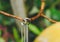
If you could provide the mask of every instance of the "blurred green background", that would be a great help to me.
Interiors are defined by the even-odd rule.
[[[7,39],[7,38],[9,39],[5,41],[12,42],[22,42],[21,33],[18,29],[18,27],[16,23],[16,20],[13,18],[5,16],[1,14],[0,15],[0,41],[3,42],[4,42],[4,39],[3,38]],[[46,18],[40,17],[39,18],[31,22],[30,21],[29,28],[29,42],[33,42],[33,41],[35,38],[36,37],[48,26],[52,24],[52,23],[45,19]],[[45,0],[46,5],[45,6],[44,12],[46,16],[54,20],[59,21],[60,21],[60,0]],[[24,5],[25,3],[27,13],[27,17],[31,18],[32,17],[37,15],[39,11],[41,4],[41,0],[24,0]],[[12,7],[10,1],[11,0],[0,0],[0,10],[10,13],[13,15],[13,12]],[[6,33],[7,31],[7,35]],[[4,37],[4,35],[5,35],[5,36]]]

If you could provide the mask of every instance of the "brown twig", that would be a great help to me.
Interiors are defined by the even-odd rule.
[[[43,12],[45,6],[45,2],[44,1],[40,1],[43,3],[41,3],[41,7],[39,13],[35,16],[29,19],[31,19],[31,21],[36,19],[40,17]]]
[[[7,16],[12,17],[21,21],[23,21],[23,19],[17,16],[12,15],[3,11],[0,11],[0,13]]]
[[[50,18],[49,18],[43,14],[40,15],[45,18],[49,21],[54,23],[58,22],[54,20]]]
[[[31,18],[30,17],[30,21],[32,21],[36,19],[42,15],[40,15],[43,11],[45,6],[45,2],[43,1],[42,1],[40,12],[35,16]],[[0,13],[2,13],[4,15],[12,17],[22,21],[23,19],[20,17],[12,15],[2,11],[0,11]]]
[[[32,21],[40,17],[41,16],[47,19],[48,21],[53,22],[55,23],[56,21],[49,18],[43,14],[43,12],[45,5],[45,1],[43,0],[41,0],[42,4],[41,5],[40,12],[35,16],[31,18],[28,19],[31,21]],[[15,18],[21,21],[25,20],[20,17],[16,16],[15,16],[5,12],[1,11],[0,12],[1,13],[4,15]]]

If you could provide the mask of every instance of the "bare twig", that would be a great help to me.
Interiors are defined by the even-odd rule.
[[[32,21],[40,17],[41,16],[47,19],[48,21],[53,22],[55,23],[56,21],[49,18],[43,14],[43,12],[45,5],[45,1],[43,0],[41,0],[42,4],[41,5],[40,12],[35,16],[31,18],[29,18],[31,22]],[[15,18],[21,21],[25,20],[20,17],[16,16],[15,16],[5,12],[1,11],[0,12],[1,13],[4,15]]]
[[[45,2],[44,1],[40,1],[43,3],[41,3],[41,7],[39,13],[35,16],[29,19],[34,20],[40,17],[43,12],[45,6]]]
[[[54,19],[49,18],[43,14],[40,15],[45,18],[49,21],[54,23],[58,21],[52,20]]]
[[[11,17],[15,18],[21,21],[23,21],[23,19],[17,16],[12,15],[3,11],[0,11],[1,14]]]
[[[45,2],[43,0],[42,2],[40,12],[39,11],[38,15],[34,16],[35,17],[30,18],[30,22],[31,21],[36,19],[41,16],[40,15],[43,11],[45,6]],[[4,15],[12,17],[22,21],[24,20],[20,17],[12,15],[2,11],[0,11],[0,13],[2,13]]]

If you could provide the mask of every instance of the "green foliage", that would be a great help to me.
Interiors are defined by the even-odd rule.
[[[1,4],[0,9],[11,13],[11,6],[9,0],[0,0],[0,6]]]
[[[30,23],[29,26],[29,30],[33,32],[33,33],[37,35],[40,34],[40,30],[38,29],[39,28],[34,25]]]
[[[2,34],[2,33],[0,29],[0,38]]]
[[[45,11],[45,14],[48,17],[56,21],[60,21],[60,11],[59,8],[56,8],[56,6],[50,8]],[[47,26],[49,26],[52,23],[46,19],[44,19],[44,22],[46,23]],[[58,6],[59,7],[59,6]]]
[[[20,42],[20,40],[18,32],[14,26],[13,28],[13,34],[16,41],[16,42]]]
[[[35,6],[34,5],[29,13],[30,15],[34,15],[34,14],[39,12],[38,8]]]
[[[56,8],[52,8],[50,9],[51,13],[51,18],[55,20],[60,21],[60,10],[57,10]]]
[[[44,11],[46,16],[54,20],[60,21],[60,10],[56,9],[54,5],[57,0],[45,0],[46,4],[45,11]],[[11,25],[15,23],[15,20],[13,19],[0,14],[0,24],[4,24],[2,25],[6,26],[8,25],[9,26],[12,28],[13,28],[13,32],[14,38],[16,41],[17,42],[23,42],[23,38],[25,37],[20,38],[19,36],[20,36],[17,29],[16,29],[16,25],[14,25],[15,27],[10,26]],[[29,13],[27,14],[34,15],[39,12],[39,9],[41,5],[41,0],[26,0],[25,5],[26,3],[27,13]],[[9,0],[0,0],[0,10],[2,10],[8,12],[8,13],[12,13],[11,5],[10,4]],[[32,23],[30,23],[29,26],[29,30],[33,32],[32,33],[36,34],[34,35],[39,35],[43,29],[42,29],[40,24],[38,24],[39,28],[37,26]],[[45,19],[43,20],[43,17],[42,20],[43,22],[44,20],[44,23],[42,24],[46,24],[44,25],[48,26],[52,23],[48,21],[48,20],[44,18]],[[1,34],[1,29],[0,31],[0,36]],[[37,24],[38,22],[34,22]],[[53,4],[54,7],[52,7]],[[39,21],[41,22],[40,20],[41,20],[41,18]],[[40,27],[40,31],[39,29]],[[60,0],[58,0],[58,1],[59,1]],[[57,1],[57,3],[58,3],[58,2]],[[37,20],[38,21],[38,18]],[[45,26],[43,26],[43,27],[44,27]],[[9,30],[8,29],[8,31],[9,31]],[[2,42],[3,42],[3,41],[2,40]]]
[[[1,36],[0,38],[0,42],[5,42],[5,41]]]
[[[1,0],[0,1],[0,10],[2,10],[3,9]]]
[[[45,15],[49,18],[51,18],[51,12],[48,8],[45,12]],[[44,19],[44,22],[46,26],[48,26],[52,23],[46,19]]]

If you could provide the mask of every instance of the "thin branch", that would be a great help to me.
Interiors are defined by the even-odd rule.
[[[31,21],[36,19],[40,17],[43,12],[45,5],[45,1],[41,0],[41,7],[39,13],[35,16],[29,19],[31,19]]]
[[[43,14],[40,15],[45,18],[49,21],[54,23],[58,22],[54,20],[50,18],[49,18]]]
[[[23,19],[17,16],[12,15],[3,11],[0,11],[0,13],[9,17],[15,18],[21,21],[23,21]]]
[[[4,15],[15,18],[21,21],[23,21],[23,19],[21,17],[15,16],[5,12],[1,11],[0,12],[1,13]],[[45,18],[49,21],[54,23],[58,21],[53,20],[49,18],[43,14],[40,15]]]
[[[49,21],[54,23],[58,21],[56,21],[51,19],[44,15],[43,12],[45,5],[45,1],[44,0],[40,1],[42,2],[41,6],[40,11],[37,15],[31,18],[29,18],[31,22],[32,21],[40,17],[41,16],[45,18]],[[20,17],[16,16],[15,16],[5,12],[1,11],[0,10],[0,14],[1,12],[2,14],[7,16],[12,17],[21,21],[25,20]]]
[[[45,2],[43,0],[42,2],[40,12],[35,16],[31,18],[30,17],[30,21],[32,21],[40,17],[40,15],[43,11],[45,6]],[[20,17],[12,15],[2,11],[0,11],[0,13],[2,13],[4,15],[12,17],[17,19],[21,21],[22,21],[24,20]]]

